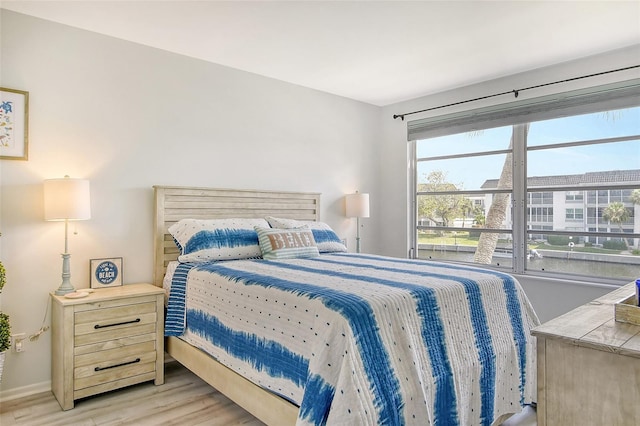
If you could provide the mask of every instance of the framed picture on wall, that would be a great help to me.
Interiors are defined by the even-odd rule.
[[[92,259],[90,261],[90,288],[95,289],[120,286],[123,285],[122,276],[122,268],[123,260],[121,256],[116,258]]]
[[[0,87],[0,159],[19,160],[28,160],[28,102],[29,92]]]

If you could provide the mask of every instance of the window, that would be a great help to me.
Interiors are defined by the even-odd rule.
[[[567,275],[608,278],[614,281],[628,281],[640,276],[640,99],[640,82],[636,81],[634,87],[619,95],[625,100],[612,101],[607,88],[592,91],[601,95],[594,98],[585,95],[584,104],[575,103],[564,109],[549,103],[542,113],[523,114],[530,120],[504,124],[505,106],[495,115],[495,107],[463,115],[458,114],[409,122],[408,128],[414,156],[413,175],[415,184],[413,239],[413,257],[460,262],[490,264],[497,268],[506,268],[517,273]],[[468,131],[465,119],[471,121],[475,130]],[[549,116],[555,110],[558,117]]]
[[[584,216],[584,209],[580,208],[567,208],[566,210],[565,219],[569,221],[578,220],[583,220]]]
[[[529,213],[528,217],[530,222],[553,222],[553,207],[531,207],[527,209]]]
[[[553,205],[553,192],[532,192],[528,194],[529,204],[533,205],[534,204],[538,204]]]
[[[568,202],[575,202],[579,203],[583,201],[585,195],[581,192],[573,191],[567,191],[566,194],[565,201]]]

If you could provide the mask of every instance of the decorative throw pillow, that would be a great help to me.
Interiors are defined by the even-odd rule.
[[[255,230],[258,235],[260,247],[264,259],[275,259],[298,258],[314,257],[319,255],[318,249],[315,242],[313,234],[309,228],[305,227],[293,229],[279,229],[255,226]]]
[[[312,232],[320,253],[339,252],[345,252],[348,250],[341,240],[328,224],[321,222],[309,221],[305,221],[267,216],[266,219],[269,224],[272,228],[286,229],[299,228],[299,227],[306,226],[310,228]]]
[[[183,219],[168,228],[181,252],[178,258],[179,262],[199,262],[255,258],[259,258],[261,253],[255,226],[269,226],[265,219],[252,219],[238,218],[236,219],[213,219],[209,220],[189,219]]]

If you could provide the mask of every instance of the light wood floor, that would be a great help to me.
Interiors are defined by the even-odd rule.
[[[241,408],[178,363],[170,362],[165,365],[165,385],[156,386],[149,382],[77,401],[73,410],[62,411],[57,401],[50,391],[6,402],[0,403],[0,425],[5,426],[21,425],[38,426],[88,426],[101,425],[153,426],[166,425],[193,426],[199,425],[216,426],[239,425],[260,426],[264,424]],[[508,420],[503,426],[536,426],[535,411],[527,407],[523,413]]]
[[[149,382],[77,401],[74,409],[63,412],[52,393],[46,392],[2,403],[0,407],[0,425],[5,426],[20,425],[45,426],[136,425],[144,426],[169,425],[192,426],[200,425],[215,426],[237,425],[262,426],[261,422],[176,362],[172,362],[165,365],[165,385],[156,386]]]

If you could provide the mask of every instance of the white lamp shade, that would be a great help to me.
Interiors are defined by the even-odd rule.
[[[356,193],[354,194],[350,194],[345,197],[346,217],[354,217],[367,218],[370,216],[369,205],[369,193]]]
[[[45,220],[51,221],[64,220],[85,220],[90,219],[91,215],[90,208],[90,184],[88,180],[65,177],[58,179],[49,179],[44,181],[44,212]]]

